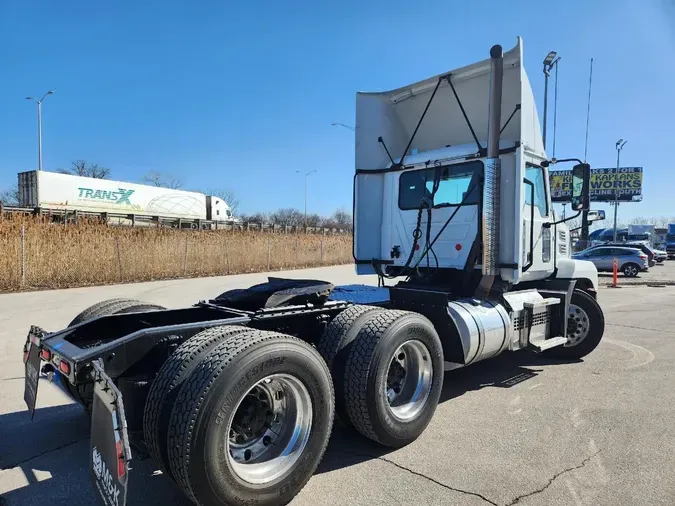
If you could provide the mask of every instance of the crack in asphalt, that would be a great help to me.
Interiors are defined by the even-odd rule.
[[[516,497],[511,501],[504,506],[512,506],[519,503],[523,499],[527,498],[540,493],[544,491],[553,484],[554,481],[561,476],[569,472],[583,468],[586,465],[595,457],[599,454],[601,450],[599,449],[588,457],[583,460],[580,464],[565,469],[555,474],[544,486],[540,488],[525,494]]]
[[[479,493],[453,487],[424,474],[397,463],[382,456],[379,456],[350,451],[349,453],[362,457],[366,457],[382,461],[395,467],[411,474],[425,479],[441,487],[455,492],[480,498],[488,504],[495,506],[500,506],[498,503]],[[548,488],[561,476],[569,472],[580,469],[586,465],[602,451],[599,449],[591,455],[585,458],[580,464],[566,468],[552,476],[544,486],[533,491],[517,496],[503,506],[513,506],[517,504],[522,500],[540,493],[544,491]]]
[[[382,461],[411,474],[425,479],[441,487],[455,492],[480,498],[487,503],[493,506],[500,506],[499,504],[482,495],[479,493],[453,487],[437,480],[422,473],[409,468],[397,463],[382,456],[378,456],[370,454],[366,454],[354,452],[349,452],[356,455]]]
[[[72,441],[54,448],[46,450],[38,454],[34,455],[30,457],[17,462],[11,463],[5,466],[0,467],[0,471],[8,470],[17,467],[30,461],[37,458],[52,452],[57,451],[85,440],[90,439],[87,437]]]
[[[625,325],[613,323],[606,323],[607,326],[612,326],[626,328],[642,330],[657,332],[675,333],[675,331],[666,329],[655,329],[637,326]]]

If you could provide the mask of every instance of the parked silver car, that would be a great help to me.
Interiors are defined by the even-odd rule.
[[[597,246],[580,252],[573,255],[573,259],[586,260],[593,262],[599,272],[611,272],[613,269],[613,262],[616,257],[618,263],[618,270],[628,277],[635,277],[641,272],[648,272],[648,256],[636,248],[609,246]]]

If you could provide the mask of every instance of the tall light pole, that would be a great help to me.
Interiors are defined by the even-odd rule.
[[[626,143],[623,139],[619,139],[616,143],[617,155],[617,163],[615,175],[614,186],[614,193],[615,197],[614,202],[614,231],[613,240],[616,244],[617,240],[617,214],[619,202],[618,199],[619,189],[617,186],[620,164],[620,154],[622,149]]]
[[[343,127],[352,131],[355,131],[355,128],[351,126],[347,125],[343,123],[335,122],[337,123],[331,123],[331,126],[339,126]]]
[[[54,90],[50,90],[44,94],[40,100],[35,99],[33,96],[26,97],[26,100],[34,100],[37,104],[37,111],[38,133],[38,170],[42,172],[42,142],[41,119],[41,107],[42,103],[46,96],[54,93]]]
[[[315,169],[305,173],[304,173],[298,170],[295,171],[300,174],[304,174],[304,217],[305,227],[307,227],[307,177],[313,173],[318,171]]]
[[[543,138],[544,150],[546,150],[547,124],[547,116],[548,94],[548,80],[550,76],[550,72],[553,68],[559,61],[561,57],[557,57],[557,52],[551,50],[546,57],[543,62],[543,70],[545,77],[544,111],[543,128]]]

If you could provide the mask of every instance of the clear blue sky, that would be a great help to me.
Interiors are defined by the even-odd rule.
[[[318,169],[310,178],[309,212],[329,213],[339,207],[352,207],[353,133],[330,122],[354,123],[354,92],[394,88],[486,57],[492,43],[511,48],[519,34],[524,40],[526,66],[542,111],[543,93],[542,58],[553,48],[561,55],[556,156],[583,156],[589,59],[595,57],[590,137],[588,159],[594,167],[614,166],[616,139],[627,138],[621,165],[644,165],[644,203],[620,206],[621,220],[640,215],[675,215],[675,178],[668,146],[673,146],[675,17],[673,0],[569,0],[565,2],[505,1],[373,1],[309,2],[259,0],[247,2],[168,0],[63,1],[1,0],[0,11],[0,189],[14,183],[17,172],[37,167],[35,105],[23,98],[56,89],[43,105],[43,149],[45,170],[67,166],[76,158],[111,167],[115,179],[135,181],[151,169],[179,176],[189,188],[229,188],[237,193],[244,213],[303,205],[302,178],[294,171]]]

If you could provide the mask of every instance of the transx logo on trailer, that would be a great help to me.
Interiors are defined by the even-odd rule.
[[[83,199],[101,200],[114,202],[118,204],[123,204],[125,203],[131,205],[129,198],[136,190],[128,190],[120,188],[116,191],[104,190],[97,190],[89,188],[78,187],[79,193],[78,198]]]

